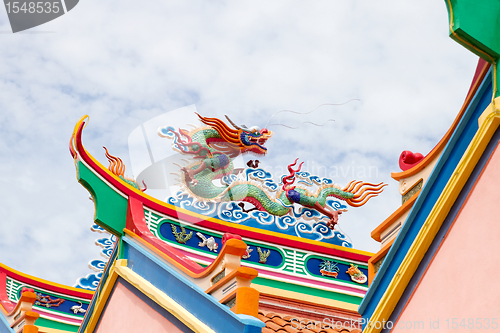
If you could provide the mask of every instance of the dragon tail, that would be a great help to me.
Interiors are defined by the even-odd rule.
[[[383,187],[389,185],[382,182],[378,184],[367,183],[360,181],[355,181],[353,180],[342,190],[353,194],[352,198],[346,200],[346,203],[353,207],[359,207],[365,204],[371,198],[376,196],[383,191]]]

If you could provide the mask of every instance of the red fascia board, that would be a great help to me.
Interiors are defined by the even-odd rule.
[[[11,269],[4,265],[0,264],[0,274],[4,273],[8,276],[20,282],[52,292],[56,292],[64,295],[82,298],[87,299],[91,299],[94,293],[82,292],[74,290],[70,290],[61,286],[57,285],[53,283],[29,276]]]
[[[206,269],[190,259],[168,244],[163,242],[152,235],[147,226],[145,220],[142,201],[129,197],[126,228],[136,234],[142,239],[149,243],[176,262],[195,274],[201,274]]]

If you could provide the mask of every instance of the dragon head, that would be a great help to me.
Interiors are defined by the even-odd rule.
[[[235,125],[226,115],[226,117],[234,128],[232,128],[219,119],[215,118],[202,117],[202,116],[198,114],[201,121],[205,124],[215,129],[219,134],[223,140],[223,141],[231,143],[237,146],[241,153],[250,152],[261,155],[266,154],[267,148],[263,146],[269,138],[273,135],[273,132],[265,128],[260,130],[257,126],[255,126],[249,128],[244,125],[240,126]]]

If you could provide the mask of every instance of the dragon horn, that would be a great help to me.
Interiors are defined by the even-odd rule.
[[[226,118],[233,126],[234,127],[239,130],[239,129],[243,129],[241,127],[236,125],[226,114],[225,116]]]

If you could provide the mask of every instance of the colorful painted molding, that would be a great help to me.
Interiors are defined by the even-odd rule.
[[[84,312],[75,313],[72,308],[77,305],[86,310],[94,293],[91,291],[65,286],[33,277],[16,271],[4,265],[0,264],[0,311],[3,311],[5,316],[9,318],[8,313],[14,314],[10,323],[15,326],[15,332],[20,332],[23,323],[25,323],[24,332],[39,332],[27,328],[34,323],[36,318],[36,326],[43,332],[51,332],[57,330],[68,332],[76,332],[78,329],[83,319]],[[24,321],[21,311],[26,314],[26,321]],[[29,310],[26,302],[29,298]],[[29,317],[28,312],[33,314]]]

